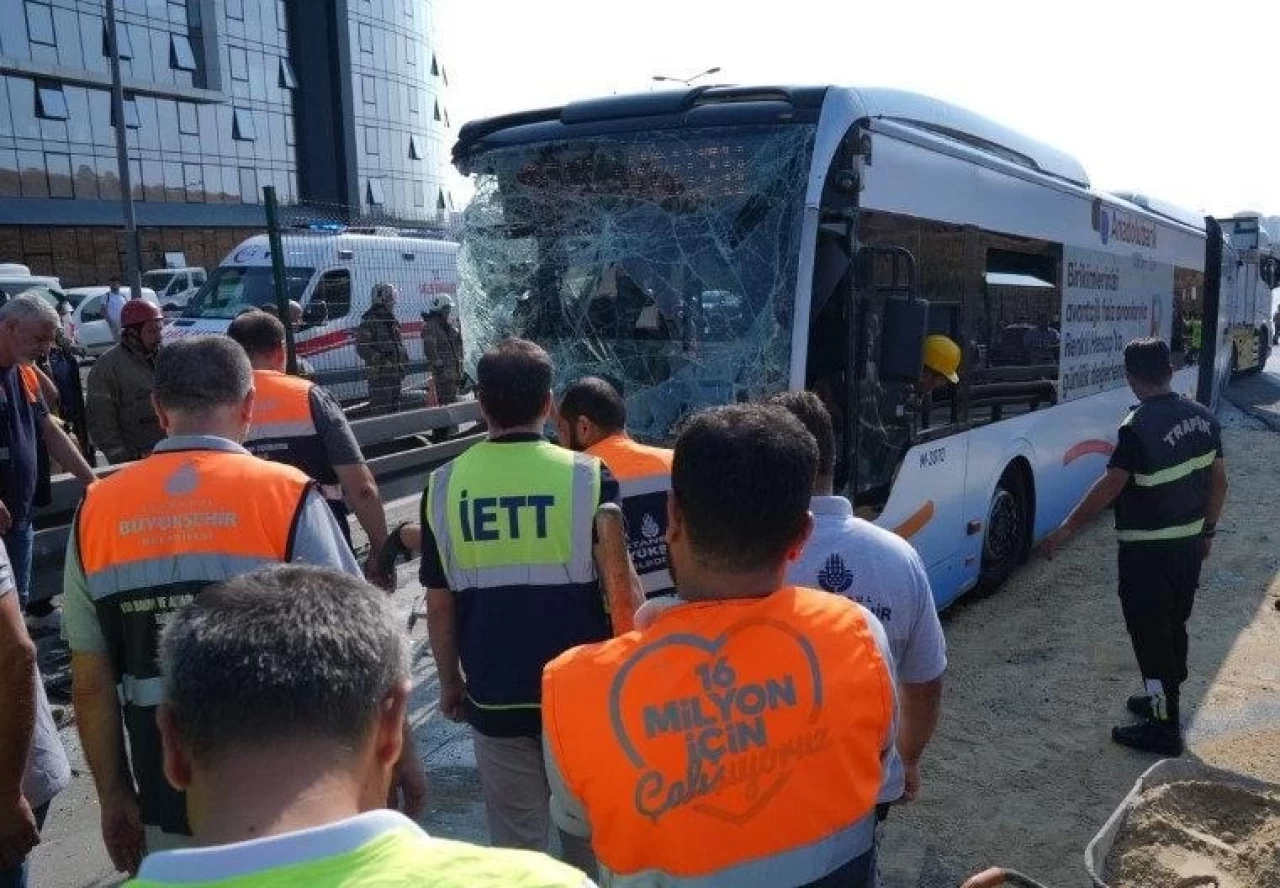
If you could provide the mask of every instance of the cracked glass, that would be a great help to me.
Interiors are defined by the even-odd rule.
[[[620,385],[627,402],[630,432],[644,441],[670,441],[681,418],[705,406],[755,399],[787,388],[805,190],[814,129],[808,124],[647,131],[610,134],[492,149],[470,159],[477,194],[465,212],[459,257],[460,312],[471,367],[483,349],[504,336],[524,336],[547,348],[556,367],[556,388],[584,374],[602,375]]]

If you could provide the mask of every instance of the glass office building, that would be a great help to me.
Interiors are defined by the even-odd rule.
[[[453,206],[446,184],[448,131],[447,70],[435,47],[432,0],[116,0],[131,179],[146,268],[161,265],[166,253],[184,252],[187,263],[212,266],[240,239],[263,225],[261,189],[272,184],[282,202],[308,202],[354,217],[370,215],[412,223],[432,220]],[[0,0],[0,262],[20,261],[39,273],[60,275],[65,286],[102,282],[122,269],[121,213],[103,0]]]

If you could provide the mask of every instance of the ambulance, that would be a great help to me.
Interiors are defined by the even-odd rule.
[[[393,228],[355,228],[324,226],[281,234],[286,297],[302,305],[302,323],[294,329],[298,356],[311,364],[318,382],[344,404],[368,397],[365,366],[356,351],[356,333],[377,284],[391,283],[399,293],[395,310],[409,358],[409,373],[404,382],[405,390],[424,389],[427,379],[421,337],[424,312],[441,296],[455,297],[457,286],[456,243],[408,234]],[[271,251],[266,234],[246,239],[215,268],[178,318],[165,327],[165,340],[226,332],[231,321],[247,309],[275,304]]]

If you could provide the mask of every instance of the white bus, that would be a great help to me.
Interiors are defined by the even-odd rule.
[[[1272,290],[1280,284],[1280,261],[1277,254],[1277,246],[1258,213],[1238,213],[1231,218],[1220,220],[1225,234],[1239,260],[1234,290],[1221,296],[1228,306],[1227,313],[1228,333],[1232,347],[1231,367],[1243,373],[1257,372],[1264,367],[1269,356],[1273,335]]]
[[[528,336],[550,350],[561,382],[584,373],[607,374],[623,385],[634,434],[668,441],[679,418],[706,405],[755,399],[786,388],[819,390],[836,418],[839,441],[838,485],[866,516],[910,539],[924,558],[940,607],[976,585],[997,586],[1104,470],[1118,424],[1133,401],[1123,374],[1122,347],[1134,337],[1158,335],[1172,342],[1176,389],[1215,405],[1229,366],[1219,289],[1236,275],[1232,249],[1216,223],[1149,200],[1144,204],[1092,190],[1082,165],[1061,152],[960,108],[898,91],[841,88],[714,87],[602,99],[474,122],[461,129],[453,160],[477,187],[460,236],[459,283],[469,354],[508,332]],[[917,390],[923,336],[943,332],[963,346],[959,385],[924,398]],[[1200,325],[1195,348],[1186,333]]]

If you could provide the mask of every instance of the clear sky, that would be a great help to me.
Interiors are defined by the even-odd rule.
[[[447,104],[455,127],[470,119],[601,95],[649,90],[653,74],[688,76],[712,66],[722,67],[713,82],[889,86],[921,92],[965,106],[1075,155],[1084,163],[1096,188],[1141,191],[1198,211],[1227,215],[1245,208],[1280,214],[1280,0],[1224,0],[1211,4],[1181,0],[787,0],[767,3],[746,0],[436,0],[435,38],[451,80]]]

